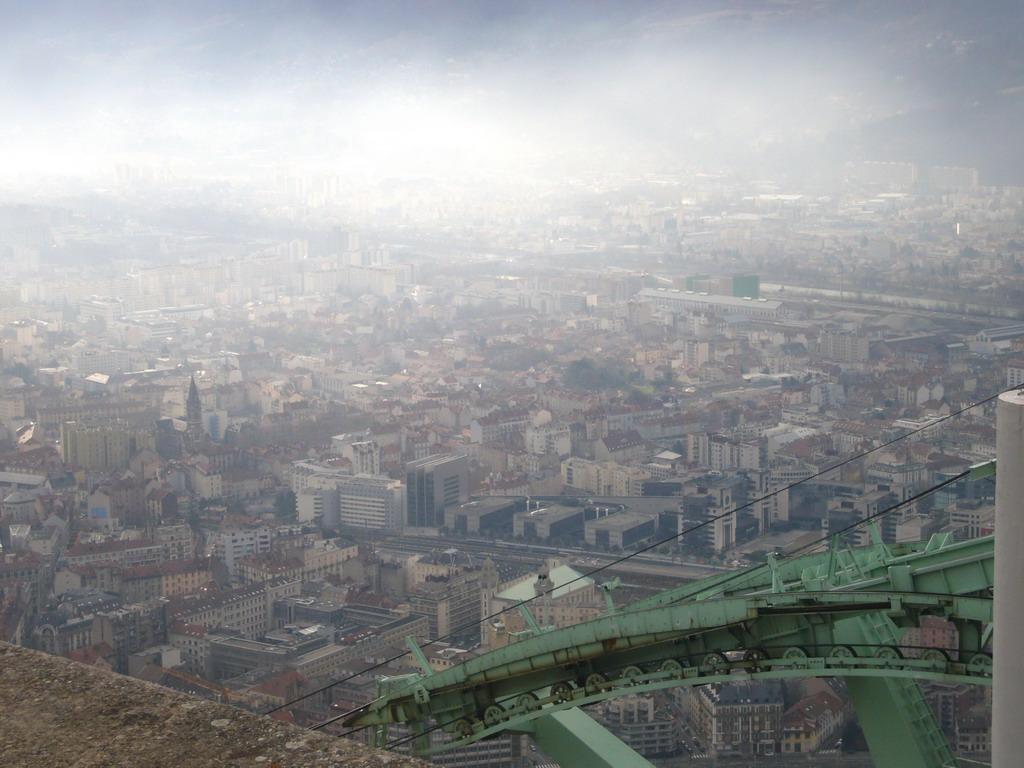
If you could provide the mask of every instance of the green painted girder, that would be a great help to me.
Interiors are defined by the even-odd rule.
[[[581,624],[530,637],[452,668],[424,677],[410,675],[383,681],[381,697],[345,721],[350,726],[434,720],[466,742],[514,728],[551,712],[633,692],[719,681],[805,676],[897,676],[983,682],[990,676],[990,659],[980,647],[962,646],[952,661],[940,653],[920,659],[902,659],[893,645],[850,647],[835,632],[842,619],[871,614],[884,615],[898,627],[916,626],[922,613],[944,616],[968,625],[991,623],[991,598],[893,592],[823,592],[739,596],[683,603],[645,610],[612,614]],[[981,631],[964,635],[980,639]]]
[[[532,733],[532,721],[574,708],[587,706],[624,695],[651,693],[677,687],[759,680],[804,679],[808,677],[843,677],[849,683],[854,680],[902,680],[911,685],[922,679],[950,683],[991,685],[991,658],[971,664],[952,664],[945,659],[896,659],[872,657],[848,657],[841,655],[850,646],[833,646],[820,648],[821,656],[802,656],[758,662],[741,658],[716,667],[720,660],[687,668],[673,659],[667,659],[652,672],[643,671],[626,679],[621,678],[587,686],[570,687],[569,693],[552,687],[542,692],[544,696],[525,694],[500,704],[501,712],[468,714],[453,720],[457,713],[439,713],[434,719],[456,734],[458,740],[417,751],[419,755],[426,756],[493,737],[505,732]],[[881,707],[892,719],[894,710]]]
[[[572,708],[535,719],[527,727],[531,737],[560,765],[584,765],[590,768],[655,768],[652,764],[589,716],[577,708]]]
[[[955,765],[954,756],[936,718],[921,689],[918,679],[894,675],[874,678],[844,675],[844,679],[857,711],[859,723],[871,749],[876,768],[932,768]],[[877,613],[844,618],[836,622],[835,630],[837,638],[850,643],[873,643],[883,647],[897,641],[899,632],[894,622],[885,614]],[[989,656],[976,654],[974,660],[988,666]],[[990,679],[990,666],[986,671]],[[972,636],[976,641],[981,635]]]
[[[776,591],[831,590],[893,590],[961,594],[983,592],[994,585],[994,536],[989,536],[958,542],[947,535],[938,534],[928,541],[819,552],[705,578],[621,607],[618,611],[636,611],[689,600],[698,600],[722,596]]]
[[[537,722],[576,707],[631,693],[640,693],[683,685],[814,676],[844,676],[861,710],[869,743],[885,745],[879,768],[929,768],[946,765],[950,754],[921,695],[918,679],[990,684],[991,656],[984,651],[991,634],[991,602],[987,597],[994,581],[992,537],[959,542],[941,534],[925,542],[814,553],[701,580],[613,611],[587,624],[541,633],[442,673],[383,679],[378,700],[345,722],[387,729],[387,723],[408,722],[421,731],[433,723],[456,736],[450,744],[416,750],[425,755],[510,731],[535,731]],[[949,617],[959,629],[960,646],[951,656],[938,650],[926,651],[923,659],[901,659],[897,639],[926,612]]]

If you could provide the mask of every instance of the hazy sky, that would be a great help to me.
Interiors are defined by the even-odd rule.
[[[560,158],[596,161],[654,154],[695,167],[776,159],[779,163],[859,156],[993,166],[1016,171],[1020,154],[1015,135],[1024,96],[1019,3],[940,0],[726,0],[594,2],[448,2],[381,0],[362,2],[91,2],[4,3],[5,22],[0,33],[0,148],[5,172],[108,167],[112,157],[146,158],[199,169],[240,169],[284,164],[371,175],[476,175],[548,164]]]

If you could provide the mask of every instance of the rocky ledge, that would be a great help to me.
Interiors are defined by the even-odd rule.
[[[427,763],[303,729],[223,705],[194,698],[128,677],[100,671],[57,657],[0,642],[0,765],[22,768],[242,768],[430,768]]]

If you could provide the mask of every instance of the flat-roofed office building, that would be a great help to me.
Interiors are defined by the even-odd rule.
[[[468,501],[468,460],[466,456],[434,455],[407,464],[406,509],[406,526],[413,528],[439,528],[445,525],[445,508]]]

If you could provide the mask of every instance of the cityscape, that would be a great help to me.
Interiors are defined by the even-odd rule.
[[[734,146],[725,127],[706,142],[699,120],[678,148],[592,132],[571,148],[504,125],[523,154],[504,154],[437,117],[435,101],[370,113],[382,154],[340,128],[320,145],[289,122],[246,133],[194,153],[203,140],[181,116],[179,146],[144,127],[165,119],[150,100],[133,149],[82,151],[82,166],[42,169],[26,148],[58,141],[26,118],[0,142],[20,158],[0,175],[0,641],[303,728],[451,766],[575,768],[559,752],[571,738],[624,748],[637,767],[993,765],[991,566],[997,511],[995,466],[999,395],[1024,387],[1024,166],[983,139],[956,152],[937,139],[879,139],[869,124],[858,143],[836,144],[854,128],[815,125]],[[838,3],[733,3],[730,12],[656,2],[624,26],[623,39],[654,54],[692,26],[731,41],[837,24]],[[922,25],[906,53],[907,76],[927,58],[934,73],[983,66],[1006,41],[980,22],[962,38],[943,28],[960,11],[946,9],[928,25],[908,9],[883,17]],[[886,757],[863,659],[892,672],[893,702],[914,701],[931,757]],[[683,648],[670,657],[614,645],[630,620],[668,609],[694,612],[649,642]],[[552,66],[560,82],[575,47],[614,40],[615,12],[595,3],[596,32],[583,11],[565,12],[567,50]],[[500,32],[519,41],[539,9],[526,2],[522,17],[474,20],[482,52]],[[448,71],[479,79],[495,65],[430,36]],[[379,41],[358,72],[392,71],[396,54]],[[983,73],[1010,100],[1020,63]],[[423,39],[381,35],[414,60]],[[854,635],[843,610],[882,620]],[[969,556],[986,565],[981,582],[957,572]],[[881,591],[904,595],[898,608],[878,609]],[[791,592],[815,604],[762,604]],[[877,10],[864,7],[853,17],[868,30]],[[605,649],[584,659],[584,643],[601,641]],[[722,619],[740,601],[747,619]],[[321,100],[302,119],[326,117]],[[548,663],[568,677],[542,677]],[[927,604],[935,593],[960,602]]]

